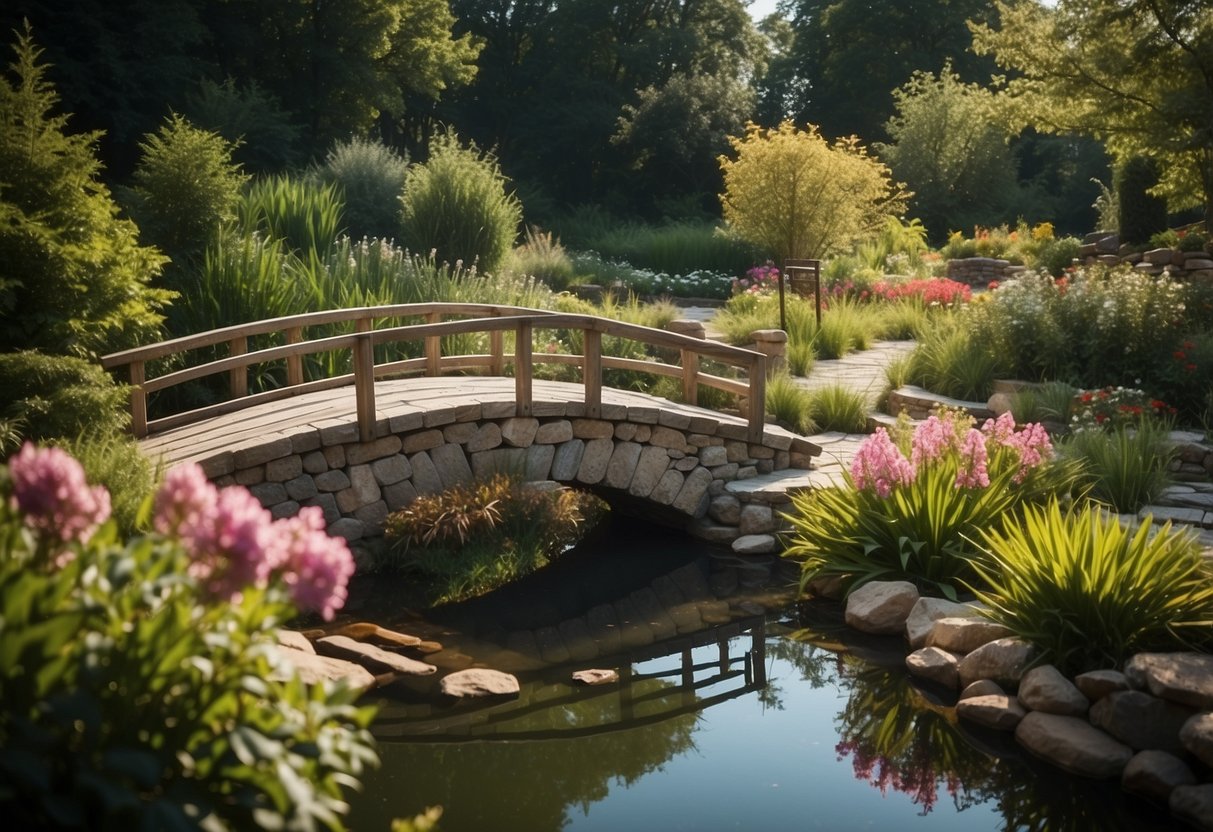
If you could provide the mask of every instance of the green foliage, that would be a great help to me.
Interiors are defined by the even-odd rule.
[[[997,1],[998,29],[980,23],[972,25],[974,50],[993,56],[1006,71],[1001,97],[1008,120],[1054,134],[1078,133],[1098,137],[1121,166],[1137,155],[1157,159],[1162,165],[1160,191],[1174,210],[1203,205],[1206,226],[1213,227],[1213,134],[1208,129],[1206,116],[1213,104],[1213,88],[1209,84],[1208,45],[1213,34],[1213,19],[1203,4],[1175,1],[1126,5],[1114,0],[1060,0],[1054,4]],[[1134,230],[1121,226],[1122,240],[1136,236]]]
[[[430,596],[434,603],[448,603],[480,595],[541,568],[577,541],[602,513],[601,503],[587,493],[565,488],[546,490],[523,482],[513,471],[416,498],[408,507],[387,517],[384,528],[389,547],[383,566],[417,572],[430,582]]]
[[[149,241],[162,249],[176,263],[197,257],[221,225],[234,219],[242,188],[248,179],[232,161],[233,145],[217,134],[195,127],[178,114],[172,114],[156,133],[146,136],[141,144],[142,157],[134,173],[130,207],[132,215]]]
[[[1132,514],[1145,505],[1151,504],[1173,480],[1169,468],[1174,452],[1168,440],[1168,426],[1145,418],[1135,426],[1119,425],[1108,431],[1093,429],[1075,431],[1060,447],[1061,454],[1082,464],[1083,479],[1089,486],[1089,496],[1114,508],[1117,513]]]
[[[582,210],[556,222],[564,240],[581,249],[588,249],[609,260],[625,262],[638,268],[681,275],[702,269],[734,275],[741,274],[760,259],[758,248],[723,232],[715,223],[684,221],[647,225],[618,221],[600,212]]]
[[[994,379],[1003,375],[1003,360],[998,355],[983,348],[983,341],[972,335],[965,325],[965,315],[958,321],[946,322],[926,332],[911,355],[906,373],[906,381],[931,391],[966,401],[987,401]]]
[[[1061,237],[1045,241],[1037,250],[1034,260],[1034,267],[1039,270],[1043,270],[1051,276],[1058,277],[1065,273],[1079,256],[1082,241],[1073,237]]]
[[[408,159],[377,140],[354,137],[331,147],[317,173],[321,181],[339,186],[344,206],[344,218],[349,236],[356,240],[363,238],[393,238],[400,228],[400,201],[408,168]]]
[[[494,273],[514,245],[522,215],[522,206],[515,196],[506,190],[508,180],[503,176],[495,156],[480,151],[474,143],[465,148],[454,131],[437,135],[431,140],[429,160],[409,166],[403,197],[403,240],[416,251],[436,251],[438,258],[475,267],[481,271]]]
[[[807,376],[811,373],[816,361],[816,352],[811,342],[797,341],[786,344],[786,358],[789,372],[793,375],[803,377]]]
[[[1011,411],[1019,423],[1047,421],[1064,424],[1068,422],[1072,402],[1077,389],[1063,382],[1048,382],[1041,385],[1027,386],[1015,392],[1011,397]]]
[[[747,125],[745,136],[729,138],[735,158],[721,156],[720,163],[724,176],[724,192],[721,197],[724,217],[732,232],[769,252],[779,263],[791,258],[820,258],[844,250],[856,241],[882,228],[886,215],[902,213],[906,196],[892,181],[888,168],[871,157],[854,137],[829,144],[813,126],[802,132],[787,120],[776,129],[767,131],[753,124]]]
[[[200,81],[198,88],[186,98],[185,113],[195,125],[223,136],[231,144],[233,157],[244,169],[260,174],[279,172],[294,165],[298,160],[301,131],[292,114],[284,109],[280,100],[253,79],[240,84],[230,77],[220,84],[205,78]]]
[[[1213,623],[1213,577],[1193,536],[1172,531],[1169,522],[1156,530],[1148,517],[1135,532],[1122,527],[1116,516],[1106,516],[1090,504],[1063,511],[1055,499],[1044,506],[1026,508],[1021,517],[1005,519],[999,530],[980,529],[984,560],[977,569],[988,590],[977,592],[990,609],[990,616],[1042,650],[1042,659],[1071,674],[1116,665],[1138,652],[1208,646]]]
[[[129,423],[128,398],[130,389],[117,383],[96,364],[77,358],[27,351],[0,353],[0,388],[5,391],[5,401],[0,416],[6,420],[19,422],[24,437],[32,441],[44,439],[73,439],[79,436],[106,437],[122,433]]]
[[[210,600],[190,575],[191,561],[180,543],[156,535],[122,542],[112,522],[52,563],[45,541],[25,525],[7,496],[0,502],[0,657],[7,671],[0,680],[0,807],[15,828],[64,829],[95,828],[236,829],[282,827],[339,829],[348,806],[342,791],[377,761],[368,727],[373,710],[355,707],[356,691],[322,684],[310,687],[280,665],[275,631],[297,612],[280,587],[248,588],[231,602]]]
[[[766,412],[775,418],[776,422],[802,435],[808,435],[817,432],[818,426],[813,417],[812,410],[816,400],[813,394],[799,385],[785,372],[768,377],[765,390],[765,400]]]
[[[98,134],[66,134],[67,116],[53,115],[59,98],[48,81],[27,25],[14,47],[16,58],[0,85],[0,212],[0,351],[31,348],[86,356],[134,345],[155,337],[162,319],[159,312],[172,295],[150,287],[164,260],[153,248],[139,246],[135,224],[121,218],[108,190],[100,180],[95,150]]]
[[[866,396],[840,383],[820,387],[812,392],[810,415],[820,431],[838,431],[850,434],[858,434],[867,432],[869,407]]]
[[[1165,199],[1149,192],[1159,184],[1159,168],[1157,162],[1145,156],[1135,156],[1128,159],[1117,169],[1115,185],[1119,212],[1118,225],[1121,241],[1130,245],[1147,243],[1151,237],[1167,229],[1167,207]]]
[[[1015,175],[1015,167],[1005,132],[993,118],[995,94],[984,86],[963,83],[948,62],[939,73],[916,71],[906,84],[893,92],[897,112],[885,127],[892,139],[890,144],[876,146],[877,153],[891,168],[894,176],[913,192],[910,202],[912,212],[923,219],[937,240],[942,240],[950,229],[994,224],[1009,211],[1019,187]]]
[[[338,184],[329,184],[283,175],[258,179],[251,183],[238,206],[238,227],[246,235],[260,233],[283,244],[284,248],[307,262],[326,257],[331,251],[343,229],[343,206]]]
[[[574,265],[558,239],[554,238],[552,232],[542,232],[536,226],[527,227],[525,242],[520,246],[515,248],[509,261],[509,267],[514,271],[535,277],[553,290],[559,292],[567,289],[576,282],[577,274]]]

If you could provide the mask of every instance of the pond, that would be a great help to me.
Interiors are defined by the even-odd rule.
[[[514,671],[523,687],[512,701],[438,703],[420,686],[391,688],[374,723],[383,766],[366,776],[349,821],[354,830],[387,830],[394,817],[410,817],[431,805],[443,805],[441,830],[708,830],[785,828],[835,830],[1172,830],[1167,812],[1121,792],[1118,785],[1070,777],[1021,753],[1010,736],[958,724],[947,693],[919,687],[903,670],[904,647],[898,639],[858,636],[841,625],[841,607],[824,603],[795,604],[788,594],[788,575],[775,562],[751,569],[726,552],[630,522],[569,553],[546,570],[483,599],[432,613],[428,621],[397,620],[401,629],[423,626],[442,633],[445,654]],[[539,628],[653,585],[672,575],[685,583],[689,570],[698,570],[704,587],[728,601],[731,616],[615,655],[554,666],[500,647],[518,644],[515,628]],[[585,666],[618,669],[621,681],[591,688],[571,684],[570,673]],[[709,598],[701,609],[719,611],[720,598]]]

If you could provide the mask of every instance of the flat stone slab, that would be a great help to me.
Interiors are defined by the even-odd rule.
[[[573,681],[586,686],[595,686],[616,683],[619,679],[619,675],[617,671],[612,669],[585,669],[573,673],[571,677]]]
[[[433,674],[438,669],[433,665],[427,664],[342,635],[333,635],[319,639],[315,644],[317,652],[326,656],[356,662],[372,670],[393,672],[405,675],[420,676]]]
[[[416,647],[420,645],[422,640],[418,637],[391,630],[369,622],[360,622],[346,625],[334,631],[331,635],[339,635],[346,636],[355,640],[384,646],[403,647]]]
[[[286,681],[295,676],[307,684],[316,684],[324,682],[334,682],[343,683],[354,689],[365,690],[372,688],[376,682],[375,676],[360,664],[286,647],[279,650],[279,654],[283,659],[282,664],[270,672],[271,679],[278,681]]]
[[[516,677],[510,674],[495,670],[483,668],[470,668],[452,673],[444,677],[440,683],[440,690],[444,695],[456,698],[480,698],[494,696],[516,696],[520,691],[520,686]]]

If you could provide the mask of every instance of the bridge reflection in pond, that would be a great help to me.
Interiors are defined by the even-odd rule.
[[[1165,814],[1121,793],[1117,785],[1073,779],[1021,756],[1007,736],[972,732],[957,723],[952,709],[915,686],[900,668],[896,645],[847,641],[842,631],[786,615],[728,638],[723,647],[711,639],[658,656],[659,645],[627,662],[631,677],[616,687],[577,689],[566,684],[568,668],[533,674],[518,702],[450,709],[419,722],[405,704],[386,708],[381,725],[383,768],[371,774],[350,818],[354,829],[386,829],[391,818],[415,814],[428,805],[444,805],[443,830],[647,830],[787,829],[1074,830],[1160,830],[1172,828]]]

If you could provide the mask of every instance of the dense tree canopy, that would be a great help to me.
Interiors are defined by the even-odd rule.
[[[1006,82],[1003,97],[1012,119],[1048,132],[1089,134],[1101,139],[1120,162],[1137,155],[1153,157],[1163,164],[1162,186],[1173,208],[1203,204],[1207,224],[1213,229],[1213,15],[1206,0],[1059,0],[1053,9],[1028,0],[996,3],[998,26],[979,24],[973,27],[976,49],[994,56],[1000,65],[1018,73]]]

